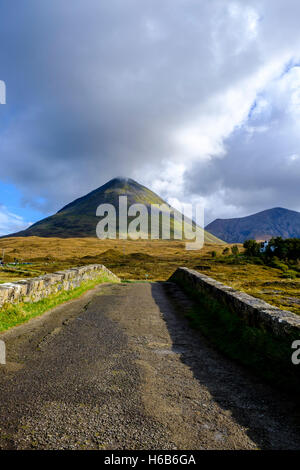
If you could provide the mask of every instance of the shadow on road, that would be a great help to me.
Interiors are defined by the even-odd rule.
[[[261,449],[300,449],[300,415],[299,404],[286,395],[274,390],[241,366],[226,358],[213,348],[209,342],[199,331],[192,329],[184,316],[185,311],[192,307],[193,303],[175,284],[167,283],[152,283],[152,295],[161,312],[171,338],[173,351],[180,356],[182,363],[189,367],[200,386],[208,390],[213,400],[224,410],[230,413],[236,422],[245,429],[249,437]],[[161,295],[161,286],[163,286],[166,296]]]

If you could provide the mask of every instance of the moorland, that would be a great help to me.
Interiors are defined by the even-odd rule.
[[[184,242],[157,240],[153,241],[141,240],[137,241],[125,240],[100,240],[93,238],[70,238],[66,239],[56,238],[24,237],[0,239],[0,254],[4,253],[4,265],[0,269],[0,283],[9,282],[34,277],[72,267],[95,263],[104,264],[124,281],[146,280],[151,281],[164,281],[168,279],[178,266],[185,266],[201,272],[237,289],[264,300],[280,308],[300,314],[300,278],[295,276],[289,277],[279,263],[277,267],[268,266],[262,263],[258,263],[245,256],[244,249],[241,244],[233,245],[206,244],[201,250],[187,251]]]

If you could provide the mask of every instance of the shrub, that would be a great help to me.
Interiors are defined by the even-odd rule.
[[[289,269],[288,265],[285,264],[281,261],[280,261],[278,257],[274,256],[274,257],[271,261],[270,265],[275,268],[282,270],[283,272],[289,270]]]
[[[296,271],[290,270],[288,270],[284,272],[281,277],[284,278],[290,279],[294,279],[298,277],[298,273]]]
[[[243,245],[245,249],[245,254],[248,256],[259,256],[260,254],[260,245],[254,240],[246,240]]]
[[[290,260],[297,261],[300,257],[300,239],[298,238],[283,239],[280,237],[272,238],[269,243],[268,252],[269,256],[275,256],[282,260]]]
[[[239,254],[239,250],[237,245],[233,245],[231,248],[231,251],[234,256],[237,256]]]

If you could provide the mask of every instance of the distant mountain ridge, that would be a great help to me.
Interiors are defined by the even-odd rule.
[[[119,197],[122,195],[127,196],[128,206],[138,203],[146,205],[149,215],[151,204],[165,204],[170,207],[165,201],[156,194],[144,186],[131,179],[118,177],[111,180],[102,186],[84,196],[77,199],[65,206],[55,214],[40,221],[34,224],[25,230],[7,236],[12,237],[24,237],[31,236],[46,237],[75,238],[96,237],[96,227],[100,219],[96,214],[97,207],[101,204],[111,204],[115,207],[118,221]],[[210,234],[205,232],[204,239],[206,243],[223,243],[222,241]],[[174,227],[174,221],[171,216],[171,234]],[[117,223],[117,234],[119,228]]]
[[[281,236],[283,238],[300,238],[300,213],[296,211],[290,210],[284,208],[276,207],[248,216],[240,218],[224,219],[216,219],[204,228],[214,235],[229,243],[243,243],[246,239],[267,240],[273,237]]]

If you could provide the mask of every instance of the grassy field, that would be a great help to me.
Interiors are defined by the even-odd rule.
[[[11,266],[0,269],[0,282],[5,282],[37,276],[49,272],[53,272],[71,267],[96,263],[103,264],[124,280],[167,280],[179,265],[195,269],[237,289],[263,299],[276,306],[300,314],[300,279],[285,279],[281,270],[262,265],[251,264],[245,259],[232,256],[223,256],[224,246],[207,244],[201,251],[186,251],[184,242],[173,241],[135,241],[101,240],[90,238],[67,239],[28,237],[26,238],[9,238],[0,240],[0,253],[5,249],[5,262],[12,261],[16,258],[32,264],[26,265]],[[240,253],[244,249],[239,245]],[[213,250],[217,256],[212,256]]]

